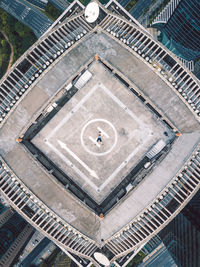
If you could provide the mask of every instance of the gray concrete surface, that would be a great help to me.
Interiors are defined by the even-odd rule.
[[[94,62],[89,69],[93,75],[92,79],[82,88],[36,136],[33,140],[33,143],[65,172],[75,180],[78,185],[99,203],[114,189],[128,173],[133,168],[158,140],[163,139],[168,144],[171,134],[169,129],[149,111],[143,103],[100,63]],[[100,128],[103,143],[96,143],[99,130]],[[168,136],[163,135],[164,132],[168,132]],[[91,172],[95,172],[96,176]]]
[[[39,82],[38,86],[45,91],[50,93],[57,90],[66,83],[70,76],[89,60],[89,58],[97,54],[107,61],[129,78],[137,87],[142,92],[153,102],[158,109],[162,111],[169,120],[182,132],[190,132],[196,129],[200,130],[200,126],[198,122],[191,112],[183,102],[165,82],[151,69],[139,59],[118,43],[103,33],[98,34],[94,34],[88,38],[74,49],[67,55],[60,60],[52,70],[48,72],[46,76]]]
[[[185,134],[178,139],[173,146],[170,152],[158,166],[154,170],[154,171],[145,178],[136,189],[132,191],[126,199],[119,202],[115,208],[110,211],[102,222],[101,226],[102,236],[105,239],[109,237],[113,231],[119,231],[122,223],[126,224],[132,220],[136,216],[137,216],[142,209],[148,206],[149,203],[159,194],[175,175],[180,169],[189,156],[200,141],[200,137],[199,133],[193,133],[191,134]],[[109,226],[112,225],[112,228]]]
[[[105,34],[100,33],[87,36],[85,40],[66,55],[51,69],[48,72],[46,76],[36,83],[34,88],[21,101],[0,130],[0,153],[7,163],[20,178],[34,193],[42,201],[57,214],[80,231],[95,240],[105,239],[120,229],[142,210],[144,207],[150,203],[172,178],[183,164],[187,158],[192,152],[195,146],[199,141],[199,133],[200,125],[189,110],[184,104],[164,82],[145,64]],[[121,205],[117,205],[101,222],[90,210],[57,184],[49,174],[24,150],[22,146],[15,141],[21,131],[35,115],[44,105],[48,105],[48,100],[61,88],[65,86],[70,77],[84,65],[94,54],[98,54],[103,58],[113,65],[135,83],[138,88],[151,99],[158,108],[162,110],[165,114],[184,134],[178,140],[169,154],[162,162],[129,196]],[[124,101],[124,95],[116,89],[116,96]],[[141,115],[141,120],[145,121],[145,116]],[[148,120],[151,116],[147,115]],[[114,86],[111,90],[115,90]]]
[[[174,92],[159,76],[155,74],[155,71],[151,69],[139,59],[133,55],[130,55],[130,52],[113,40],[112,39],[109,43],[110,46],[109,53],[106,53],[106,60],[120,71],[132,81],[139,89],[142,92],[157,106],[158,110],[161,110],[170,121],[182,132],[191,132],[196,129],[200,130],[200,124],[196,119],[191,112],[183,102]],[[105,52],[101,54],[105,58]],[[104,41],[105,36],[102,36]]]

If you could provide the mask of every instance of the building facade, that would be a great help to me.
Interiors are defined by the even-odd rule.
[[[198,0],[184,0],[178,1],[174,0],[170,2],[162,12],[154,21],[152,25],[153,27],[157,27],[161,32],[161,34],[159,38],[162,43],[175,54],[180,57],[188,61],[198,59],[200,55],[200,49],[198,44],[200,41],[200,4]]]
[[[46,31],[53,23],[54,22],[50,19],[44,14],[34,6],[29,3],[28,2],[23,0],[19,1],[13,0],[2,0],[0,3],[0,8],[4,9],[7,12],[21,22],[27,26],[32,29],[37,38],[38,38],[43,35]]]
[[[175,261],[178,266],[183,267],[187,267],[192,266],[196,267],[199,265],[200,259],[199,251],[200,249],[200,190],[181,212],[158,234],[163,241],[167,249]]]
[[[105,7],[98,3],[99,15],[95,22],[88,22],[83,10],[73,12],[72,5],[66,12],[67,16],[39,39],[13,66],[0,83],[1,102],[0,107],[0,117],[1,125],[0,140],[5,140],[1,144],[0,173],[0,189],[13,207],[29,222],[63,250],[87,259],[98,266],[103,262],[111,262],[119,265],[116,260],[136,251],[169,223],[184,207],[198,190],[200,185],[199,167],[200,159],[200,89],[198,80],[182,64],[173,54],[152,38],[150,34],[132,20],[128,13],[115,1],[111,1]],[[97,143],[94,138],[100,130],[105,145]],[[87,128],[98,120],[99,125]],[[78,156],[71,150],[75,149]],[[106,151],[112,143],[111,149]]]
[[[34,228],[29,224],[18,214],[16,212],[11,215],[13,216],[8,217],[8,210],[5,212],[7,219],[1,227],[0,230],[0,266],[3,267],[7,266],[11,266],[11,265],[18,254],[29,238],[30,238],[34,231]]]

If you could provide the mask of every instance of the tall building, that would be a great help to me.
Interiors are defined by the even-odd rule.
[[[178,267],[178,266],[175,262],[165,246],[162,242],[157,248],[146,256],[141,262],[138,266],[139,267],[156,267],[154,266],[161,267]]]
[[[29,3],[41,9],[45,10],[45,8],[48,2],[48,0],[27,0]]]
[[[0,227],[10,218],[11,218],[13,214],[13,210],[9,208],[2,211],[1,209],[0,212],[1,212],[0,215]]]
[[[7,12],[21,22],[33,30],[33,31],[38,38],[43,35],[46,30],[52,25],[53,21],[50,19],[48,17],[35,7],[24,0],[16,1],[18,0],[1,0],[0,3],[0,8],[4,9]]]
[[[155,250],[161,243],[162,241],[158,235],[156,235],[152,237],[145,245],[142,249],[142,251],[146,254],[148,254]]]
[[[183,267],[190,267],[188,266],[198,267],[200,260],[200,253],[199,255],[200,247],[200,190],[182,211],[159,233],[160,238],[162,239],[169,252],[175,261],[178,266]]]
[[[69,6],[69,2],[66,0],[48,0],[48,2],[52,4],[57,8],[62,11],[65,11],[68,6]]]
[[[33,233],[34,229],[31,225],[30,225],[19,215],[15,212],[11,217],[7,219],[7,220],[0,228],[0,266],[2,267],[11,266],[11,265],[18,254],[27,241]],[[7,212],[5,211],[5,212],[7,216]]]
[[[45,236],[51,240],[65,252],[75,255],[80,259],[93,262],[97,266],[113,264],[125,266],[128,254],[132,256],[149,240],[165,227],[184,207],[199,189],[200,183],[199,167],[200,159],[200,86],[195,76],[183,66],[179,60],[159,43],[114,0],[103,6],[99,2],[88,5],[86,9],[77,1],[70,5],[63,15],[13,66],[0,82],[1,101],[0,106],[0,190],[16,211]]]
[[[200,40],[200,4],[199,0],[171,0],[154,21],[152,25],[153,27],[157,27],[161,32],[159,39],[165,46],[179,57],[184,59],[188,61],[195,60],[199,59],[200,55],[200,48],[199,44]]]

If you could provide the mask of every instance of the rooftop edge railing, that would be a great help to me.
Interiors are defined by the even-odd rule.
[[[75,44],[88,33],[91,28],[85,20],[83,14],[79,15],[69,19],[68,21],[59,25],[59,27],[53,28],[48,34],[43,37],[32,46],[14,65],[11,69],[2,79],[0,83],[0,123],[2,123],[8,116],[11,110],[16,106],[20,99],[21,99],[28,89],[32,89],[35,82],[39,80],[50,68],[48,67],[52,66],[58,62],[58,58],[64,54],[68,53]]]
[[[186,69],[182,63],[177,57],[173,56],[171,52],[167,50],[160,44],[156,41],[148,34],[142,30],[132,23],[130,23],[124,19],[112,14],[108,14],[102,21],[99,26],[104,29],[106,33],[119,42],[128,49],[132,53],[142,60],[146,64],[147,64],[166,82],[186,105],[191,111],[195,117],[199,120],[200,114],[200,88],[198,80],[194,76],[188,69]]]
[[[0,189],[5,196],[8,200],[13,208],[20,214],[32,225],[50,239],[57,244],[67,250],[77,254],[82,257],[90,258],[96,250],[97,246],[94,241],[78,231],[57,215],[42,202],[13,172],[0,156]]]
[[[187,203],[200,187],[200,144],[199,144],[181,169],[176,175],[154,200],[128,224],[110,238],[104,241],[105,247],[115,255],[113,260],[128,253],[145,242],[162,229]],[[0,189],[5,196],[9,201],[12,207],[20,213],[29,222],[37,229],[60,246],[67,250],[80,256],[85,257],[91,260],[93,253],[98,249],[99,245],[89,238],[67,223],[49,208],[27,188],[19,178],[15,175],[2,158],[0,158]]]
[[[169,20],[173,13],[176,8],[181,0],[171,0],[158,15],[154,20],[152,23],[152,25],[159,23],[167,23],[168,19]]]
[[[112,237],[105,241],[105,245],[115,256],[115,258],[123,256],[132,251],[135,247],[139,246],[143,243],[148,241],[151,237],[157,233],[176,216],[179,211],[183,208],[200,187],[200,144],[199,144],[181,169],[156,198],[126,226],[118,232]]]

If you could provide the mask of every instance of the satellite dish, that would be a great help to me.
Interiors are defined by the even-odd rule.
[[[96,21],[99,15],[99,6],[96,2],[92,2],[88,4],[85,9],[85,18],[87,22],[92,23]]]
[[[94,258],[101,264],[105,266],[110,266],[110,262],[108,258],[103,254],[98,252],[97,252],[94,253]]]

